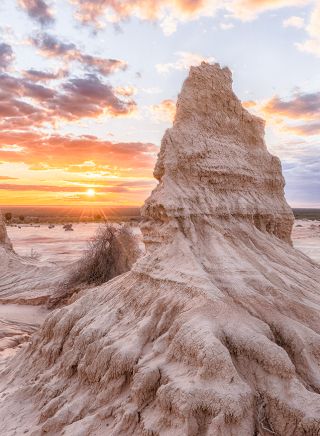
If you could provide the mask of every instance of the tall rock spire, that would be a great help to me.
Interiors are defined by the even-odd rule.
[[[204,221],[228,221],[237,220],[239,225],[245,221],[253,223],[259,230],[267,232],[289,242],[293,223],[293,214],[284,197],[284,182],[279,159],[269,153],[264,142],[264,121],[252,115],[242,107],[241,103],[232,90],[232,78],[230,69],[203,63],[198,67],[191,67],[189,75],[185,81],[178,99],[175,120],[172,128],[168,129],[164,136],[154,174],[160,183],[145,204],[142,214],[147,218],[165,221],[172,218],[179,219],[182,224],[191,218],[199,221],[199,226]]]

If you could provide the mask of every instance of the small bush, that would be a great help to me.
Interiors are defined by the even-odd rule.
[[[41,256],[40,253],[33,248],[31,248],[30,254],[29,258],[30,256],[30,259],[37,260],[39,260]]]
[[[88,247],[82,257],[68,275],[64,283],[61,284],[56,294],[49,300],[49,307],[54,307],[65,302],[72,295],[88,285],[100,285],[121,274],[130,270],[132,266],[142,253],[137,237],[132,232],[130,226],[122,225],[119,226],[107,224],[100,228],[94,238],[88,243]]]

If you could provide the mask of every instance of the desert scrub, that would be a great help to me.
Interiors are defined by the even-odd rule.
[[[72,267],[64,282],[60,284],[56,293],[49,299],[49,307],[55,307],[66,302],[68,298],[75,293],[88,286],[98,286],[121,274],[130,270],[132,266],[142,253],[141,243],[138,236],[134,235],[132,229],[129,225],[119,224],[110,224],[108,223],[99,228],[94,238],[88,242],[88,246],[80,260]]]

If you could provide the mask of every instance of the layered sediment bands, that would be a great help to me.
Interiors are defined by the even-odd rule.
[[[264,121],[252,115],[244,109],[232,90],[231,71],[227,68],[220,69],[218,65],[203,65],[198,68],[192,67],[178,99],[176,116],[173,128],[167,130],[162,141],[161,149],[154,173],[160,183],[146,203],[144,207],[144,216],[163,221],[167,218],[176,217],[181,221],[200,218],[200,220],[230,220],[234,218],[237,222],[246,220],[254,224],[259,229],[273,234],[289,242],[293,223],[293,214],[285,201],[283,192],[284,182],[279,159],[269,153],[264,142]]]
[[[263,122],[244,111],[232,92],[230,71],[214,64],[192,68],[179,97],[175,125],[166,132],[155,171],[159,184],[145,204],[143,211],[145,220],[142,226],[147,252],[130,271],[91,291],[71,305],[53,312],[33,339],[31,346],[15,357],[2,374],[2,400],[0,411],[0,433],[11,435],[28,430],[34,434],[67,435],[270,435],[320,435],[320,267],[290,245],[292,216],[283,196],[283,181],[279,161],[268,153],[263,141]]]

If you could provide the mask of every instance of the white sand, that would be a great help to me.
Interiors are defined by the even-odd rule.
[[[320,221],[300,220],[296,220],[293,230],[292,236],[294,247],[301,251],[315,261],[320,264]]]
[[[57,225],[53,228],[49,230],[48,225],[40,225],[40,227],[20,226],[22,228],[7,226],[7,232],[16,253],[22,256],[30,256],[32,248],[39,254],[41,259],[59,263],[60,262],[72,261],[80,258],[87,245],[87,241],[95,234],[100,225],[99,223],[89,223],[87,224],[82,223],[78,224],[73,224],[74,231],[65,231],[61,225]]]
[[[19,322],[38,325],[42,323],[49,312],[47,309],[41,306],[22,305],[14,304],[8,304],[4,305],[0,304],[0,319],[8,320],[14,322]]]
[[[97,223],[90,223],[88,224],[81,223],[72,225],[76,229],[72,232],[66,232],[60,225],[50,230],[46,224],[39,227],[24,226],[20,229],[16,227],[8,227],[7,231],[16,252],[22,256],[30,255],[32,248],[39,253],[42,260],[47,260],[53,262],[59,262],[73,261],[79,259],[86,248],[88,240],[94,236],[101,224]],[[320,221],[300,220],[296,220],[293,230],[292,237],[294,246],[314,260],[320,263]],[[136,232],[140,233],[139,228],[135,228]]]

